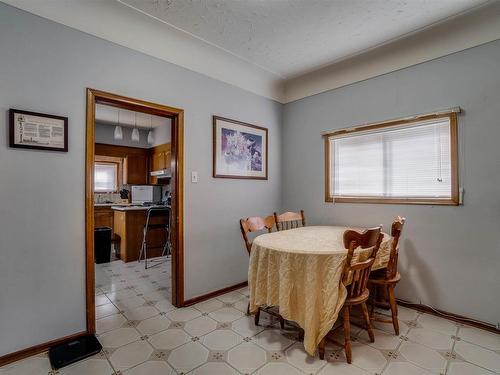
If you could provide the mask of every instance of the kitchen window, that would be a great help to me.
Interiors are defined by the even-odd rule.
[[[416,118],[393,121],[331,132],[325,135],[326,174],[325,199],[330,202],[373,203],[425,204],[458,205],[457,115],[454,111],[449,113],[420,116]]]
[[[116,192],[118,189],[118,163],[108,163],[96,162],[94,168],[94,192]]]

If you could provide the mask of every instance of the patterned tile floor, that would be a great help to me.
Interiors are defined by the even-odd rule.
[[[264,326],[255,327],[252,318],[245,315],[249,290],[244,288],[187,308],[177,309],[170,304],[170,263],[165,263],[155,268],[146,270],[135,262],[126,264],[116,260],[110,264],[96,265],[96,309],[98,337],[104,348],[99,355],[57,371],[51,370],[46,353],[0,368],[0,375],[43,375],[47,374],[74,375],[144,375],[161,374],[224,375],[228,374],[287,375],[313,374],[328,375],[396,375],[446,374],[453,375],[483,375],[500,373],[500,336],[401,307],[399,313],[401,332],[400,337],[393,335],[391,325],[376,323],[376,340],[374,344],[368,342],[366,333],[353,327],[353,365],[346,364],[343,351],[334,347],[327,347],[327,360],[323,361],[306,355],[293,326],[282,332],[277,322],[263,313],[261,321]]]

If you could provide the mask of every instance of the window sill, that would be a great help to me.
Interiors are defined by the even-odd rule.
[[[329,196],[325,198],[325,202],[336,203],[358,203],[381,204],[425,205],[441,205],[456,206],[460,204],[458,198],[400,198],[360,197],[333,197]]]

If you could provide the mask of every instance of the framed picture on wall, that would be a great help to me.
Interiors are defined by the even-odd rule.
[[[13,109],[9,109],[9,146],[15,148],[20,148],[44,150],[68,152],[68,118],[64,117]]]
[[[213,116],[213,177],[220,178],[257,179],[267,180],[268,176],[268,129],[258,126],[217,116]]]

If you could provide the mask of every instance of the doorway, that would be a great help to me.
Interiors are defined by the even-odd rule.
[[[94,168],[96,157],[96,106],[104,106],[116,108],[118,114],[120,110],[143,114],[150,117],[154,116],[170,120],[171,131],[169,164],[170,172],[169,182],[171,199],[170,206],[171,210],[170,231],[171,255],[170,259],[171,269],[171,303],[178,308],[184,306],[183,223],[183,124],[184,110],[122,96],[89,88],[87,92],[86,139],[86,175],[85,179],[86,189],[85,199],[86,209],[86,316],[88,333],[96,333],[96,292],[94,234],[95,225]],[[109,156],[109,160],[102,159],[103,171],[105,171],[106,163],[112,165],[116,161],[116,170],[125,171],[128,163],[120,164],[119,160],[113,160],[113,156]]]

